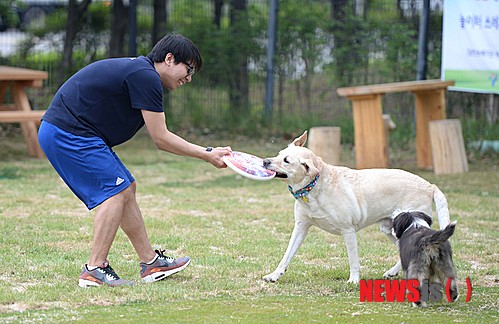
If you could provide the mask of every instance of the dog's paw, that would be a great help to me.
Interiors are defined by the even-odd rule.
[[[388,279],[398,276],[399,272],[400,271],[395,271],[392,269],[391,269],[387,271],[383,274],[383,278]]]
[[[421,301],[417,302],[413,302],[412,305],[414,307],[419,308],[423,308],[427,307],[427,303],[426,302],[422,302]]]
[[[283,274],[276,273],[272,273],[263,277],[263,280],[267,282],[274,282],[278,281],[278,280],[282,275]]]
[[[355,285],[359,284],[360,279],[359,276],[350,276],[349,281],[348,279],[347,283],[355,284]]]

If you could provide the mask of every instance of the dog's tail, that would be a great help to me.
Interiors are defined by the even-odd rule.
[[[448,226],[442,230],[437,231],[435,232],[430,236],[425,238],[423,243],[422,241],[422,245],[429,247],[429,246],[436,247],[440,246],[441,244],[445,242],[453,235],[455,228],[457,222],[455,221],[451,223]]]
[[[441,230],[447,227],[447,226],[450,222],[449,210],[448,209],[448,204],[445,196],[436,185],[433,185],[434,191],[433,190],[434,193],[433,198],[435,203],[439,226]]]

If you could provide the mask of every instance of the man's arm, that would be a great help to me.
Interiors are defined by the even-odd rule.
[[[221,147],[213,148],[210,152],[206,151],[206,148],[189,142],[177,135],[169,131],[166,124],[165,114],[162,112],[157,112],[142,110],[142,114],[148,131],[153,141],[158,149],[178,155],[192,157],[204,160],[211,163],[218,168],[225,168],[226,166],[222,159],[223,156],[231,153],[231,147]]]

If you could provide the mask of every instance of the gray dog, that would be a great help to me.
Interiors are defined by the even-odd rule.
[[[417,279],[420,283],[420,288],[423,284],[423,280],[428,280],[429,283],[439,283],[445,286],[450,277],[451,283],[450,290],[450,294],[452,301],[456,301],[459,296],[456,281],[456,271],[453,263],[451,246],[448,240],[454,233],[456,222],[451,222],[444,230],[437,231],[430,228],[432,221],[431,217],[422,212],[402,212],[394,217],[393,222],[393,231],[398,240],[400,253],[401,264],[405,275],[405,279]],[[412,304],[415,306],[426,306],[426,302],[419,302]]]

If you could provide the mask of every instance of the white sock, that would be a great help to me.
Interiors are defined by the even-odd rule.
[[[94,270],[99,267],[97,266],[91,266],[87,264],[87,269],[90,271]]]

